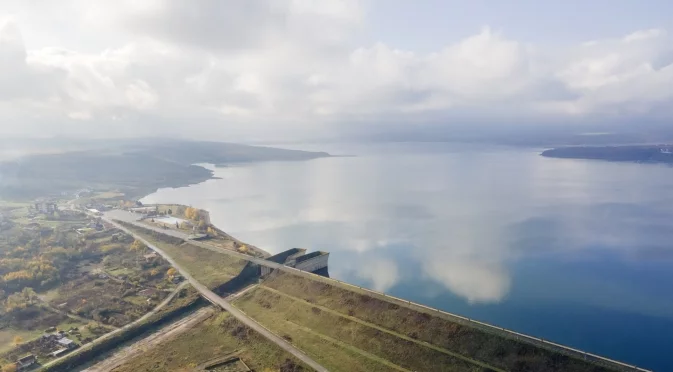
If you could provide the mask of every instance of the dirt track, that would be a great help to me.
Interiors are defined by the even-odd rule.
[[[149,336],[130,345],[118,351],[103,361],[82,371],[83,372],[101,372],[110,371],[126,362],[128,360],[144,353],[144,351],[170,339],[196,326],[211,316],[215,310],[211,307],[207,307],[197,311],[187,317],[170,324]]]

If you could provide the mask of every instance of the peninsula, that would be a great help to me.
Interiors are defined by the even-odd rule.
[[[565,147],[550,149],[542,152],[541,155],[545,157],[556,158],[581,159],[602,160],[620,162],[659,163],[664,163],[673,164],[673,145],[634,145],[632,146],[587,146]]]

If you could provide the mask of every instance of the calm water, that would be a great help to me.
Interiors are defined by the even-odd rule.
[[[356,156],[297,162],[275,162],[216,169],[216,176],[223,178],[181,189],[163,189],[145,198],[144,202],[176,202],[208,209],[215,224],[237,237],[275,253],[296,246],[330,251],[330,276],[463,315],[659,371],[673,371],[673,357],[669,357],[673,339],[673,168],[664,166],[541,158],[536,149],[468,148],[442,144],[395,144],[370,146],[318,146],[312,148]]]

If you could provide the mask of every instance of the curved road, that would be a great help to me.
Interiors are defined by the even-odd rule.
[[[188,272],[163,251],[138,235],[108,218],[101,217],[107,222],[142,242],[151,249],[158,253],[176,268],[185,279],[205,298],[210,302],[221,307],[247,326],[262,335],[318,372],[327,372],[328,370],[316,362],[303,352],[282,338],[273,333],[233,306],[224,299],[193,278]]]

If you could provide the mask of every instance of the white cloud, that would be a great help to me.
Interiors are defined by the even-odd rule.
[[[380,292],[384,292],[390,289],[399,281],[400,277],[399,271],[396,263],[391,260],[383,258],[370,258],[372,259],[363,260],[357,269],[357,276],[364,279],[371,281],[373,289]]]
[[[338,131],[341,123],[364,126],[391,120],[414,123],[430,120],[446,123],[452,118],[532,117],[541,123],[562,114],[577,117],[647,116],[653,112],[670,118],[673,98],[673,44],[664,29],[640,30],[624,37],[560,48],[519,42],[488,28],[431,53],[401,50],[389,42],[360,45],[357,33],[368,20],[360,1],[271,0],[243,2],[210,1],[184,3],[155,0],[145,2],[125,1],[108,4],[71,0],[66,7],[80,10],[60,36],[69,49],[61,45],[25,49],[25,45],[40,45],[36,41],[24,42],[19,29],[25,25],[33,36],[59,30],[42,29],[38,12],[48,4],[14,2],[15,21],[0,21],[0,117],[25,120],[24,132],[71,133],[96,134],[109,123],[141,132],[162,128],[166,135],[184,131],[178,124],[188,120],[195,133],[206,130],[209,136],[255,135],[275,138]],[[98,34],[102,43],[97,51],[91,51]],[[81,48],[73,47],[79,37],[85,40]],[[22,130],[3,126],[0,131]],[[100,125],[92,126],[85,122],[94,120]]]
[[[656,38],[661,36],[665,34],[665,30],[659,29],[651,29],[647,30],[643,30],[637,31],[626,36],[622,39],[626,42],[634,42],[647,39]]]
[[[443,261],[439,259],[435,259],[426,263],[425,269],[427,275],[440,282],[448,289],[457,295],[465,298],[470,303],[483,303],[500,302],[509,291],[511,284],[511,280],[509,274],[501,264],[487,262],[476,260],[453,260]]]

